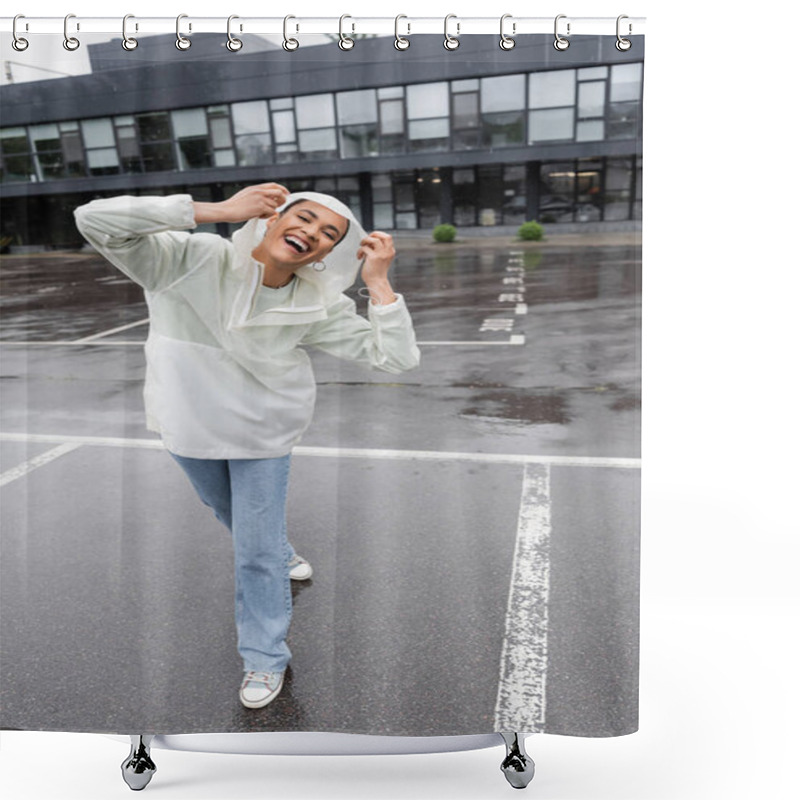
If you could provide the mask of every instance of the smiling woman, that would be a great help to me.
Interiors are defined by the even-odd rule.
[[[376,231],[367,236],[349,208],[331,196],[310,192],[291,195],[278,183],[250,186],[221,203],[195,202],[189,194],[160,197],[118,197],[94,201],[75,210],[77,228],[100,253],[144,288],[150,316],[144,396],[149,429],[159,432],[168,450],[182,468],[201,499],[233,534],[238,646],[245,672],[238,695],[245,708],[263,708],[280,693],[291,654],[286,642],[292,609],[291,581],[311,578],[312,566],[295,552],[287,538],[285,515],[290,452],[310,423],[314,405],[315,382],[309,358],[300,345],[312,345],[337,356],[394,373],[417,367],[420,358],[411,321],[402,296],[394,294],[387,275],[395,254],[391,235]],[[368,320],[356,313],[354,302],[341,293],[356,280],[359,270],[372,296]],[[213,234],[186,232],[202,222],[247,222],[229,241]]]

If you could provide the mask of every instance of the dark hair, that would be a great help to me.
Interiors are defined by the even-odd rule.
[[[305,202],[317,202],[306,198],[298,198],[287,205],[279,212],[279,216],[283,216],[289,209],[298,204]],[[345,217],[346,223],[346,227],[344,232],[340,238],[333,246],[335,248],[347,235],[350,225],[350,220]]]

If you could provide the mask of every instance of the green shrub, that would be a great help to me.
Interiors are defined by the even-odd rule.
[[[433,230],[433,237],[436,242],[443,243],[448,243],[454,241],[457,231],[456,227],[450,224],[439,224]]]
[[[543,238],[544,232],[543,226],[534,220],[523,223],[518,230],[518,238],[529,241],[539,241]]]

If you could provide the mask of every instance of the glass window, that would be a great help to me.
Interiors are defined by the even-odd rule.
[[[336,105],[339,123],[341,126],[365,123],[377,123],[377,104],[376,93],[374,89],[368,89],[336,93]]]
[[[394,87],[384,87],[377,90],[379,100],[390,99],[402,99],[404,95],[404,91],[402,86],[396,86]]]
[[[177,110],[172,112],[172,120],[174,135],[176,139],[204,135],[208,134],[208,126],[204,107],[203,108]]]
[[[391,203],[373,203],[373,223],[376,229],[394,229],[394,217]]]
[[[158,112],[156,113],[142,114],[135,116],[139,131],[139,137],[142,143],[149,142],[168,140],[172,138],[170,129],[168,112]]]
[[[478,111],[478,93],[462,93],[453,96],[453,125],[454,129],[475,128],[479,127],[480,123]]]
[[[373,124],[349,125],[340,128],[340,135],[341,157],[347,158],[378,155],[378,144],[377,125]]]
[[[581,121],[577,123],[576,130],[576,141],[601,141],[604,137],[604,131],[605,125],[603,120],[591,120],[587,121]]]
[[[87,162],[90,174],[95,175],[114,174],[118,172],[119,166],[119,159],[115,148],[102,148],[87,151]]]
[[[566,108],[530,112],[529,129],[529,145],[544,141],[561,140],[569,140],[573,139],[574,109]]]
[[[115,147],[114,133],[112,123],[110,118],[101,118],[99,119],[90,119],[81,121],[81,128],[85,145],[87,149],[92,148],[98,148]]]
[[[84,157],[82,143],[80,134],[77,128],[64,130],[65,125],[61,124],[61,141],[66,173],[67,176],[84,176],[86,173],[84,163]]]
[[[441,179],[437,169],[431,170],[419,170],[417,177],[415,197],[417,206],[419,228],[432,228],[441,222],[440,204],[441,188]]]
[[[380,102],[380,131],[382,135],[397,134],[402,134],[404,130],[403,100],[393,100]]]
[[[481,112],[486,113],[513,111],[523,109],[525,104],[525,75],[520,74],[487,78],[481,78]]]
[[[409,120],[421,119],[444,116],[448,114],[449,103],[448,98],[448,86],[446,82],[409,85],[407,89],[407,96],[408,116]]]
[[[540,195],[539,212],[540,221],[544,223],[573,222],[575,183],[576,176],[574,162],[543,163],[540,169],[539,191]]]
[[[338,154],[336,140],[336,133],[334,128],[325,128],[323,129],[316,129],[299,132],[299,149],[307,157],[313,154],[315,158],[325,157],[336,158]]]
[[[449,136],[449,121],[445,118],[439,119],[430,119],[414,121],[409,123],[409,140],[424,139],[434,139]]]
[[[287,97],[285,98],[275,98],[270,100],[270,107],[272,111],[292,109],[294,106],[294,97]]]
[[[373,202],[392,202],[392,185],[390,175],[386,173],[373,173],[371,179]]]
[[[234,150],[230,149],[226,150],[216,150],[214,153],[214,166],[219,167],[235,166],[236,163]]]
[[[294,118],[294,113],[291,111],[281,111],[273,114],[274,133],[275,143],[284,143],[296,141],[296,136]]]
[[[231,112],[234,125],[234,129],[237,134],[257,133],[270,132],[270,128],[266,102],[264,101],[255,101],[251,102],[235,103],[231,105]]]
[[[611,69],[611,83],[610,98],[611,102],[615,102],[639,100],[641,87],[642,62],[614,65]]]
[[[286,143],[284,144],[276,144],[275,149],[275,157],[277,163],[293,163],[298,160],[297,143]],[[301,189],[294,189],[294,191],[298,191]]]
[[[175,166],[173,147],[171,142],[144,143],[143,141],[141,151],[142,160],[145,172],[166,171],[173,170]]]
[[[478,194],[475,173],[475,168],[453,169],[453,202],[454,222],[455,226],[474,226],[476,222],[476,212],[478,200]]]
[[[297,117],[297,125],[298,129],[333,127],[335,123],[333,94],[318,94],[295,98],[295,109]]]
[[[465,80],[453,81],[451,85],[452,92],[455,93],[471,91],[479,91],[479,79],[467,79]]]
[[[236,137],[236,149],[240,166],[250,166],[262,164],[267,164],[272,162],[271,142],[271,135],[268,133],[253,134]]]
[[[482,136],[484,146],[492,148],[524,144],[524,120],[522,111],[514,112],[483,115]]]
[[[625,220],[630,218],[630,205],[632,182],[632,168],[631,159],[616,159],[608,158],[606,165],[606,175],[604,213],[604,220]]]
[[[591,67],[579,69],[577,73],[578,80],[606,79],[608,74],[608,66],[598,66],[596,67]]]
[[[535,73],[531,73],[529,77],[529,91],[528,104],[530,109],[547,108],[575,105],[575,70],[569,69]]]
[[[601,117],[604,115],[605,101],[605,81],[598,82],[587,82],[579,84],[578,89],[578,117]]]
[[[638,130],[638,122],[639,104],[635,102],[630,102],[626,103],[613,103],[609,104],[608,118],[608,139],[618,139],[635,138]]]
[[[230,128],[229,119],[225,116],[212,116],[209,120],[211,138],[214,149],[227,149],[232,147],[233,142]]]
[[[519,225],[525,221],[526,213],[526,173],[524,165],[509,165],[504,167],[503,174],[503,191],[502,224],[507,225]]]
[[[135,127],[131,124],[118,125],[116,130],[117,134],[118,150],[122,168],[124,173],[138,173],[142,171],[142,166],[140,156],[140,149]]]

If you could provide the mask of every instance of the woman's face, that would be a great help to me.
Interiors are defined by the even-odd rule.
[[[253,252],[253,257],[260,261],[294,270],[305,265],[321,261],[344,236],[347,230],[348,222],[346,218],[322,205],[313,201],[303,200],[289,207],[282,215],[277,213],[268,219],[267,231],[262,241]]]

